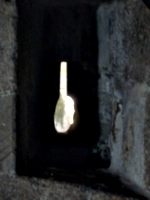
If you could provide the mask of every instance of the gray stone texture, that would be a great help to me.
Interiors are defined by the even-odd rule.
[[[15,30],[17,15],[15,4],[15,2],[9,2],[5,3],[4,1],[0,1],[0,173],[3,172],[14,172],[15,168],[15,130],[14,132],[15,126],[15,97],[16,85],[15,68],[16,46],[16,34]]]
[[[1,0],[0,3],[0,95],[7,95],[13,93],[14,93],[15,89],[16,89],[15,78],[15,65],[14,61],[16,52],[16,35],[15,31],[14,26],[16,26],[16,19],[17,15],[16,8],[14,2],[3,3],[5,2]]]
[[[15,144],[14,125],[14,109],[13,109],[15,104],[14,97],[14,95],[9,95],[7,96],[0,96],[0,171],[6,172],[7,171],[14,171],[15,167],[15,156],[14,158],[15,150]]]
[[[102,192],[91,189],[80,185],[70,184],[64,182],[60,183],[56,181],[50,180],[46,180],[34,178],[30,178],[30,179],[24,177],[20,178],[15,176],[16,175],[1,175],[0,178],[0,200],[50,200],[48,199],[55,200],[86,200],[100,200],[98,199],[105,200],[133,200],[133,198],[127,198]]]
[[[135,190],[143,194],[149,198],[150,182],[150,175],[149,171],[150,167],[150,112],[150,58],[149,54],[150,50],[150,10],[139,0],[121,1],[113,1],[110,3],[102,3],[98,9],[97,14],[99,45],[99,71],[101,75],[99,82],[99,93],[100,105],[99,110],[102,136],[100,139],[104,141],[109,138],[112,152],[112,162],[111,167],[107,171],[119,175],[124,183]],[[79,199],[84,200],[113,199],[111,200],[131,199],[110,194],[79,185],[75,185],[67,183],[61,183],[51,180],[47,180],[23,177],[17,177],[15,173],[15,104],[16,82],[15,68],[16,50],[16,23],[17,15],[15,1],[6,1],[0,0],[0,199],[5,200],[27,200],[34,199],[45,200],[50,199],[54,200],[59,199]]]
[[[109,4],[104,4],[99,7],[98,12],[98,22],[99,30],[98,28],[99,46],[99,70],[101,74],[101,78],[99,81],[99,87],[100,109],[99,108],[102,135],[110,137],[110,144],[112,152],[112,163],[109,171],[112,173],[120,174],[123,180],[127,179],[128,185],[129,183],[137,185],[135,189],[140,188],[141,192],[143,191],[149,195],[150,183],[149,169],[150,165],[149,152],[150,148],[149,147],[149,118],[150,120],[149,111],[149,94],[150,90],[149,83],[150,59],[149,55],[150,49],[149,43],[150,39],[150,11],[142,1],[134,0],[129,0],[127,1],[114,1]]]

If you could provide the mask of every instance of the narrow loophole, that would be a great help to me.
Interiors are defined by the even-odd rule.
[[[75,111],[74,107],[74,103],[73,99],[69,96],[67,94],[67,62],[61,62],[60,69],[60,83],[59,94],[59,98],[56,105],[54,116],[54,122],[55,128],[58,133],[67,133],[67,132],[72,124],[74,123],[74,115]]]

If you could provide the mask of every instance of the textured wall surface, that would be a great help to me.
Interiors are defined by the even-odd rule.
[[[19,178],[15,176],[3,175],[1,176],[0,177],[0,200],[21,200],[19,199],[26,200],[50,200],[48,199],[55,200],[86,200],[133,200],[133,198],[127,197],[129,198],[125,197],[118,196],[114,194],[113,195],[111,194],[98,191],[82,186],[69,184],[67,183],[59,183],[59,182],[40,179],[32,178],[28,179],[23,177],[24,178]]]
[[[109,170],[113,173],[120,174],[125,181],[125,177],[134,184],[140,187],[141,190],[148,191],[150,185],[149,166],[149,138],[150,140],[149,129],[150,116],[149,108],[150,84],[149,86],[150,76],[150,59],[149,55],[150,49],[150,11],[142,1],[130,0],[126,1],[115,1],[110,4],[104,4],[100,6],[98,11],[99,39],[99,70],[101,73],[101,78],[99,82],[100,114],[102,128],[101,132],[111,133],[110,142],[112,153],[112,163]]]
[[[15,64],[14,62],[16,46],[16,39],[15,28],[14,28],[16,20],[16,16],[17,16],[15,4],[14,2],[9,3],[5,3],[2,1],[0,1],[0,172],[3,171],[14,171],[14,167],[15,159],[14,155],[15,145],[14,141],[15,139],[15,135],[14,131],[15,125],[15,92],[16,88],[15,71]]]
[[[149,155],[150,151],[150,104],[150,59],[149,52],[150,48],[149,44],[150,40],[150,11],[140,0],[127,0],[125,1],[114,1],[111,3],[105,3],[100,6],[97,12],[99,45],[99,69],[101,76],[99,83],[100,112],[101,130],[110,140],[110,144],[112,151],[112,163],[108,172],[119,175],[124,183],[130,187],[149,197],[150,183],[150,173],[149,175],[150,159]],[[56,182],[57,181],[39,179],[33,178],[17,177],[15,173],[15,105],[16,83],[15,73],[16,43],[16,33],[15,31],[17,15],[15,4],[13,1],[6,1],[0,0],[0,199],[21,200],[19,199],[28,200],[33,199],[42,200],[53,199],[51,200],[62,199],[77,199],[96,200],[100,199],[107,200],[111,199],[117,200],[126,199],[130,200],[131,198],[122,197],[106,193],[86,187],[73,184]],[[105,141],[105,138],[100,139]]]

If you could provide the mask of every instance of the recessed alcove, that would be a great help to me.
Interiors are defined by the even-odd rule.
[[[44,1],[27,1],[17,0],[18,10],[18,59],[17,70],[18,86],[17,109],[17,170],[18,174],[24,174],[37,175],[46,171],[52,168],[69,169],[76,169],[80,170],[87,169],[97,169],[102,167],[107,168],[110,164],[110,153],[109,148],[105,148],[101,158],[99,139],[100,137],[100,127],[98,113],[98,50],[97,27],[96,13],[98,5],[87,2],[73,4],[67,3]],[[60,61],[66,61],[68,66],[67,75],[68,80],[67,85],[68,95],[74,99],[76,110],[74,117],[74,123],[66,134],[58,134],[54,126],[54,114],[57,101],[59,97],[60,73]]]
[[[52,131],[51,124],[47,118],[49,115],[48,111],[53,108],[48,100],[53,100],[52,92],[49,94],[49,89],[54,92],[52,84],[48,88],[47,83],[52,83],[56,79],[43,66],[45,51],[47,40],[43,33],[46,29],[42,28],[49,23],[43,16],[48,15],[44,10],[65,8],[82,7],[82,14],[86,7],[96,9],[96,1],[78,0],[74,1],[68,0],[59,1],[55,0],[31,1],[24,1],[17,1],[18,13],[16,9],[16,1],[2,1],[0,8],[0,71],[1,75],[0,84],[0,139],[1,151],[0,155],[1,159],[0,166],[1,177],[0,188],[1,198],[6,199],[14,198],[15,200],[23,198],[28,199],[82,199],[92,198],[95,199],[121,199],[134,197],[137,199],[150,199],[149,190],[149,157],[148,155],[150,143],[149,136],[149,113],[150,108],[149,103],[150,99],[149,90],[149,45],[147,45],[150,38],[149,29],[149,24],[150,14],[149,10],[143,2],[137,0],[115,1],[103,0],[103,3],[98,6],[96,28],[98,29],[98,69],[101,76],[97,73],[98,87],[95,87],[99,94],[98,105],[99,109],[100,130],[98,127],[97,137],[92,133],[94,140],[89,143],[84,138],[86,134],[78,141],[75,136],[75,129],[71,128],[65,137],[58,133],[51,135]],[[75,65],[85,69],[89,61],[77,59],[60,58],[59,60],[51,58],[50,64],[58,68],[52,71],[57,72],[57,88],[59,91],[60,70],[60,61],[66,61],[70,66]],[[68,89],[69,95],[74,99],[78,110],[81,102],[84,98],[79,98],[72,88],[74,86],[69,84]],[[111,149],[111,164],[108,169],[104,169],[109,163],[105,159],[110,162],[108,142]],[[30,178],[26,175],[48,177],[53,177],[52,179]],[[81,183],[89,183],[87,188],[80,184],[70,184],[70,182],[76,182]],[[62,182],[55,181],[53,179],[66,180]],[[89,69],[86,77],[91,77]],[[61,54],[57,45],[57,53]],[[70,73],[68,73],[68,83],[70,78]],[[84,89],[86,80],[81,88]],[[15,169],[17,160],[17,174]],[[18,61],[16,66],[16,57],[17,55]],[[17,95],[17,108],[16,105],[16,93]],[[103,157],[101,153],[104,147]],[[17,176],[18,175],[25,175],[25,177]],[[16,144],[16,134],[17,136],[17,147]],[[98,190],[91,189],[98,187]],[[70,53],[74,51],[70,48]],[[82,63],[86,63],[84,68]],[[71,69],[71,73],[76,70]],[[17,119],[15,116],[17,110]],[[44,98],[40,97],[44,94]],[[47,105],[42,105],[46,102]]]

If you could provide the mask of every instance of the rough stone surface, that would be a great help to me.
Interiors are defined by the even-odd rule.
[[[0,96],[0,172],[3,171],[3,172],[13,171],[15,168],[15,161],[14,157],[15,153],[15,146],[14,123],[14,106],[15,102],[14,99],[14,95],[10,95],[6,96]]]
[[[112,162],[111,166],[108,170],[110,173],[119,175],[124,183],[135,190],[143,194],[149,198],[150,182],[149,167],[150,169],[150,132],[150,108],[149,104],[150,100],[150,58],[149,54],[150,50],[150,23],[150,11],[142,1],[137,0],[115,1],[100,5],[97,14],[99,45],[99,71],[101,75],[99,82],[99,91],[100,107],[99,111],[100,117],[102,137],[100,139],[106,141],[109,137],[112,154]],[[94,200],[103,199],[121,200],[123,199],[130,200],[133,198],[127,198],[103,192],[79,185],[57,182],[57,181],[23,177],[17,177],[15,174],[15,102],[16,82],[15,69],[16,47],[16,35],[15,30],[17,14],[15,5],[15,1],[4,1],[0,0],[0,175],[0,200],[28,200],[33,199],[37,200],[76,199]]]
[[[14,1],[8,2],[0,1],[0,172],[11,172],[15,170],[15,131],[14,133],[15,125],[15,93],[16,87],[15,68],[16,46],[16,34],[15,30],[17,13],[16,10],[15,3]]]
[[[111,132],[110,144],[112,151],[112,163],[109,172],[120,174],[125,180],[125,177],[130,181],[138,186],[145,194],[149,192],[149,168],[150,164],[149,159],[149,120],[149,77],[150,59],[149,54],[150,48],[149,44],[150,38],[150,23],[149,25],[150,17],[150,11],[142,1],[132,0],[126,1],[115,1],[110,4],[105,4],[100,6],[98,12],[98,21],[99,29],[98,33],[99,39],[99,70],[101,73],[101,78],[99,82],[100,111],[101,131],[108,137]]]
[[[21,200],[19,199],[26,200],[49,200],[47,199],[56,200],[60,200],[60,199],[64,200],[68,199],[73,200],[96,200],[100,199],[107,200],[113,199],[111,200],[133,200],[133,198],[127,198],[115,195],[108,194],[103,192],[94,190],[83,186],[70,184],[66,183],[60,183],[56,181],[39,179],[33,178],[28,179],[24,177],[20,178],[15,176],[16,175],[4,175],[0,176],[0,200]]]
[[[16,20],[17,14],[15,5],[13,1],[12,2],[4,3],[5,2],[1,0],[0,3],[0,95],[7,95],[14,92],[16,88],[15,79],[15,65],[14,60],[16,56],[16,35],[14,26],[16,25]]]

